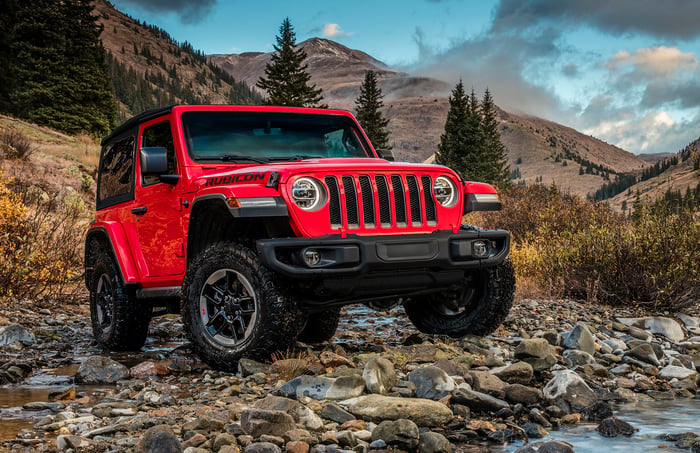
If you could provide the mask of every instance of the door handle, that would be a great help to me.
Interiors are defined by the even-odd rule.
[[[142,207],[134,208],[131,210],[132,214],[138,215],[142,215],[146,213],[147,211],[147,207],[145,206],[140,206]]]

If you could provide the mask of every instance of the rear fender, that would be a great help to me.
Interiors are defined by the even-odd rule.
[[[85,270],[86,284],[89,287],[92,269],[94,265],[95,257],[94,247],[99,246],[106,248],[116,258],[123,281],[127,284],[132,284],[139,283],[140,280],[137,267],[126,235],[121,225],[116,222],[96,222],[91,227],[86,236],[85,249]]]

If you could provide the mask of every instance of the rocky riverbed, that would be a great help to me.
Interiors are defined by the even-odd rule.
[[[0,451],[32,451],[245,452],[329,453],[334,452],[404,451],[425,453],[488,450],[515,444],[518,452],[569,452],[575,449],[563,441],[548,440],[550,430],[591,423],[600,437],[635,436],[636,428],[612,415],[617,403],[635,401],[661,401],[697,398],[698,373],[695,366],[700,363],[700,318],[676,313],[653,316],[634,310],[592,306],[572,301],[524,301],[518,302],[502,327],[490,337],[454,339],[417,334],[400,309],[375,314],[357,306],[346,310],[335,338],[329,343],[312,346],[297,344],[295,349],[281,353],[269,364],[243,360],[236,375],[211,370],[190,353],[178,316],[155,317],[143,352],[116,355],[99,350],[92,340],[87,307],[74,305],[36,307],[27,302],[0,309],[0,425],[16,426],[17,432],[2,437]],[[700,452],[700,437],[693,432],[670,432],[658,439],[658,446]],[[18,402],[17,395],[26,390],[38,399]]]

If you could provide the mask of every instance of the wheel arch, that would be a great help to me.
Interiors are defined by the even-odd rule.
[[[202,252],[211,244],[220,242],[233,241],[246,243],[255,250],[254,241],[258,239],[293,235],[285,208],[284,215],[279,215],[279,211],[274,212],[273,215],[267,215],[263,212],[258,216],[240,216],[235,209],[228,206],[226,197],[222,194],[215,194],[199,197],[193,201],[190,214],[187,237],[187,266]]]

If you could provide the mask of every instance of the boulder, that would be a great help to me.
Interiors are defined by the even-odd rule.
[[[282,436],[286,432],[296,428],[295,422],[292,416],[283,411],[252,408],[244,409],[241,415],[241,427],[244,432],[256,438],[262,435]]]
[[[128,379],[130,374],[128,367],[114,360],[103,356],[95,355],[89,357],[80,365],[76,374],[76,381],[85,384],[113,384],[121,380]]]
[[[580,412],[589,407],[593,406],[598,400],[596,393],[591,389],[579,375],[570,370],[562,370],[553,372],[554,377],[547,383],[543,390],[545,398],[549,403],[559,407],[567,413]]]
[[[406,419],[399,419],[397,420],[386,420],[381,422],[372,432],[372,441],[382,440],[388,445],[392,445],[402,450],[411,451],[415,450],[419,443],[419,428],[413,421]]]
[[[419,368],[409,373],[408,377],[409,381],[415,385],[415,393],[417,398],[423,398],[435,400],[439,400],[451,393],[457,387],[454,381],[443,369],[433,366]]]
[[[426,426],[431,427],[444,425],[454,417],[451,410],[443,404],[432,400],[416,398],[407,398],[393,397],[373,394],[363,396],[342,402],[341,404],[346,405],[351,413],[357,417],[377,423],[386,420],[408,419],[413,421],[419,426]]]
[[[493,374],[503,381],[512,384],[523,384],[525,385],[530,383],[533,377],[534,373],[532,365],[524,361],[520,361],[498,369],[491,370]]]
[[[593,335],[586,324],[582,322],[578,322],[568,334],[564,335],[564,339],[562,343],[565,348],[578,350],[586,352],[592,355],[595,351],[595,339]]]
[[[0,346],[3,346],[17,342],[21,343],[25,346],[30,346],[36,343],[36,338],[32,333],[20,324],[12,324],[5,326],[0,326]]]
[[[398,379],[392,362],[380,356],[374,356],[368,360],[364,368],[362,376],[365,382],[366,387],[369,393],[386,394],[396,385]]]

